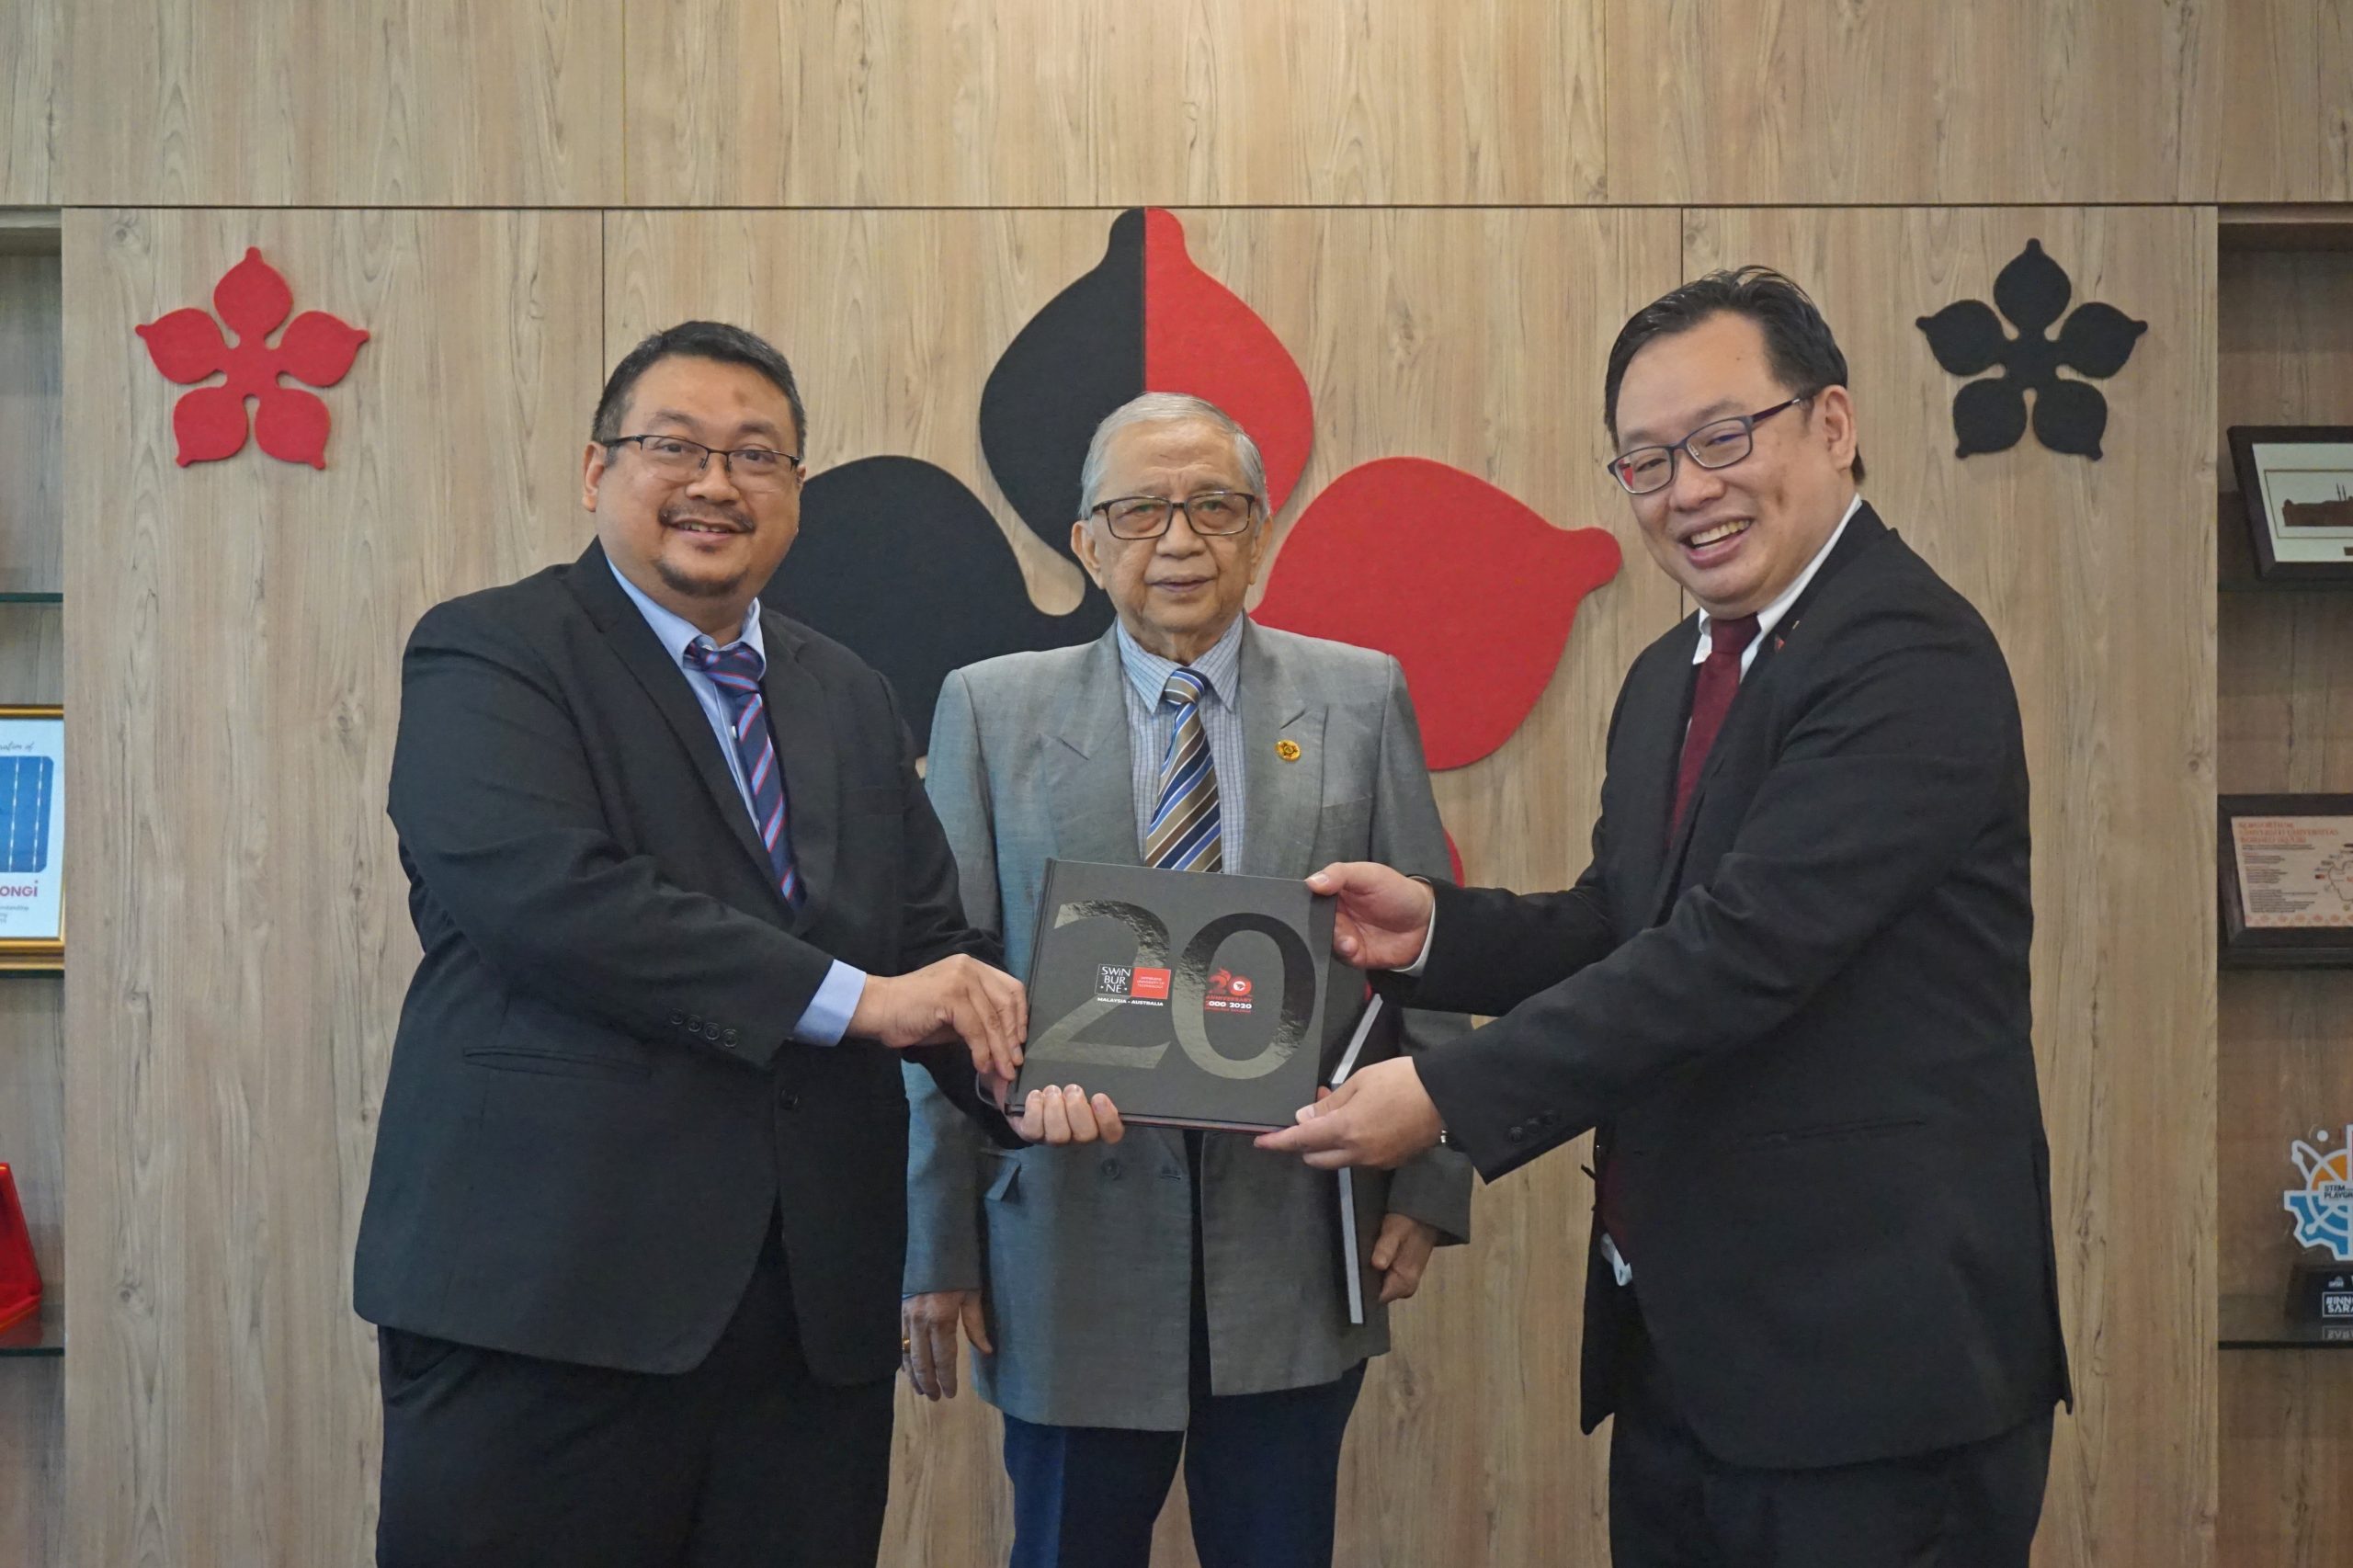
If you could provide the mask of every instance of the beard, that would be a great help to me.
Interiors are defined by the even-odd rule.
[[[735,594],[743,585],[746,574],[740,571],[719,576],[688,574],[673,566],[664,552],[656,552],[651,563],[656,574],[668,589],[684,597],[721,600]],[[671,506],[662,508],[658,518],[665,530],[684,523],[700,521],[741,529],[746,536],[753,530],[750,520],[729,509],[705,506]]]

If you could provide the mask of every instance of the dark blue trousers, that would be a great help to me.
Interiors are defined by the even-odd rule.
[[[1217,1396],[1210,1392],[1210,1355],[1201,1257],[1199,1138],[1197,1132],[1186,1136],[1195,1190],[1188,1427],[1183,1432],[1036,1425],[1005,1415],[1004,1460],[1014,1488],[1016,1533],[1010,1568],[1148,1568],[1153,1530],[1182,1457],[1193,1533],[1200,1568],[1329,1568],[1333,1552],[1338,1467],[1344,1435],[1364,1378],[1362,1362],[1332,1382],[1265,1393]]]

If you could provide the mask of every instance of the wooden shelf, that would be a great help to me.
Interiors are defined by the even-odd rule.
[[[0,1358],[63,1357],[65,1339],[63,1307],[53,1299],[45,1299],[40,1311],[32,1316],[0,1332]]]
[[[2227,1294],[2221,1297],[2219,1348],[2229,1350],[2328,1349],[2353,1350],[2353,1323],[2325,1324],[2297,1322],[2287,1315],[2285,1280],[2279,1292],[2266,1294]]]
[[[2218,209],[2217,233],[2219,247],[2225,251],[2353,251],[2353,203],[2301,203],[2229,206]]]

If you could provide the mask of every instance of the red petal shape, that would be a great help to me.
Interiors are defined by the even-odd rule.
[[[1188,392],[1217,403],[1246,429],[1258,446],[1267,470],[1267,508],[1277,512],[1293,490],[1308,459],[1313,435],[1313,403],[1306,381],[1293,358],[1269,327],[1241,299],[1194,264],[1187,251],[1181,222],[1165,209],[1145,211],[1143,315],[1144,319],[1144,391]]]
[[[1264,624],[1379,649],[1399,658],[1416,704],[1429,767],[1438,770],[1464,766],[1495,751],[1525,719],[1556,670],[1580,600],[1618,572],[1621,554],[1613,535],[1600,528],[1558,529],[1509,494],[1449,466],[1422,459],[1383,459],[1351,469],[1315,498],[1284,540],[1256,616]]]
[[[255,435],[263,450],[280,460],[324,469],[324,452],[330,428],[330,414],[324,403],[311,393],[295,389],[273,387],[260,393],[255,422]]]
[[[190,307],[170,312],[154,322],[135,327],[158,369],[172,382],[182,384],[193,383],[225,369],[229,350],[212,317],[201,310]]]
[[[196,462],[224,460],[242,450],[247,438],[248,427],[244,395],[232,387],[222,386],[200,389],[182,395],[174,406],[173,424],[177,445],[176,463],[184,467]]]
[[[236,332],[242,344],[256,344],[284,321],[293,303],[290,289],[278,272],[263,260],[257,248],[249,247],[244,258],[222,276],[214,291],[213,302],[220,318]]]
[[[312,311],[294,318],[278,345],[278,369],[312,387],[334,386],[349,371],[360,346],[369,340],[369,334],[324,312]]]

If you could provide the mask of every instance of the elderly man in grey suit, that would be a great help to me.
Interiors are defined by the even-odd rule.
[[[1205,1568],[1321,1568],[1331,1561],[1339,1448],[1369,1358],[1388,1347],[1384,1306],[1414,1293],[1434,1245],[1467,1238],[1470,1172],[1457,1153],[1437,1148],[1358,1196],[1384,1216],[1370,1256],[1382,1286],[1358,1325],[1346,1306],[1336,1178],[1254,1149],[1247,1139],[1142,1127],[1127,1133],[1107,1098],[1048,1090],[1043,1108],[1097,1146],[997,1153],[916,1074],[905,1321],[910,1378],[930,1398],[954,1394],[960,1324],[975,1346],[973,1383],[1005,1415],[1005,1460],[1016,1494],[1015,1568],[1145,1568],[1153,1528],[1182,1454],[1197,1550]],[[1253,441],[1229,416],[1199,398],[1160,393],[1140,397],[1105,418],[1089,448],[1073,548],[1118,609],[1118,624],[1091,645],[991,659],[951,675],[938,699],[926,785],[958,859],[968,919],[1007,943],[1010,969],[1024,973],[1048,858],[1297,878],[1336,859],[1366,858],[1442,877],[1449,860],[1402,672],[1387,655],[1255,626],[1242,609],[1268,543],[1262,463]],[[1414,1013],[1409,1050],[1461,1032],[1466,1020]]]

